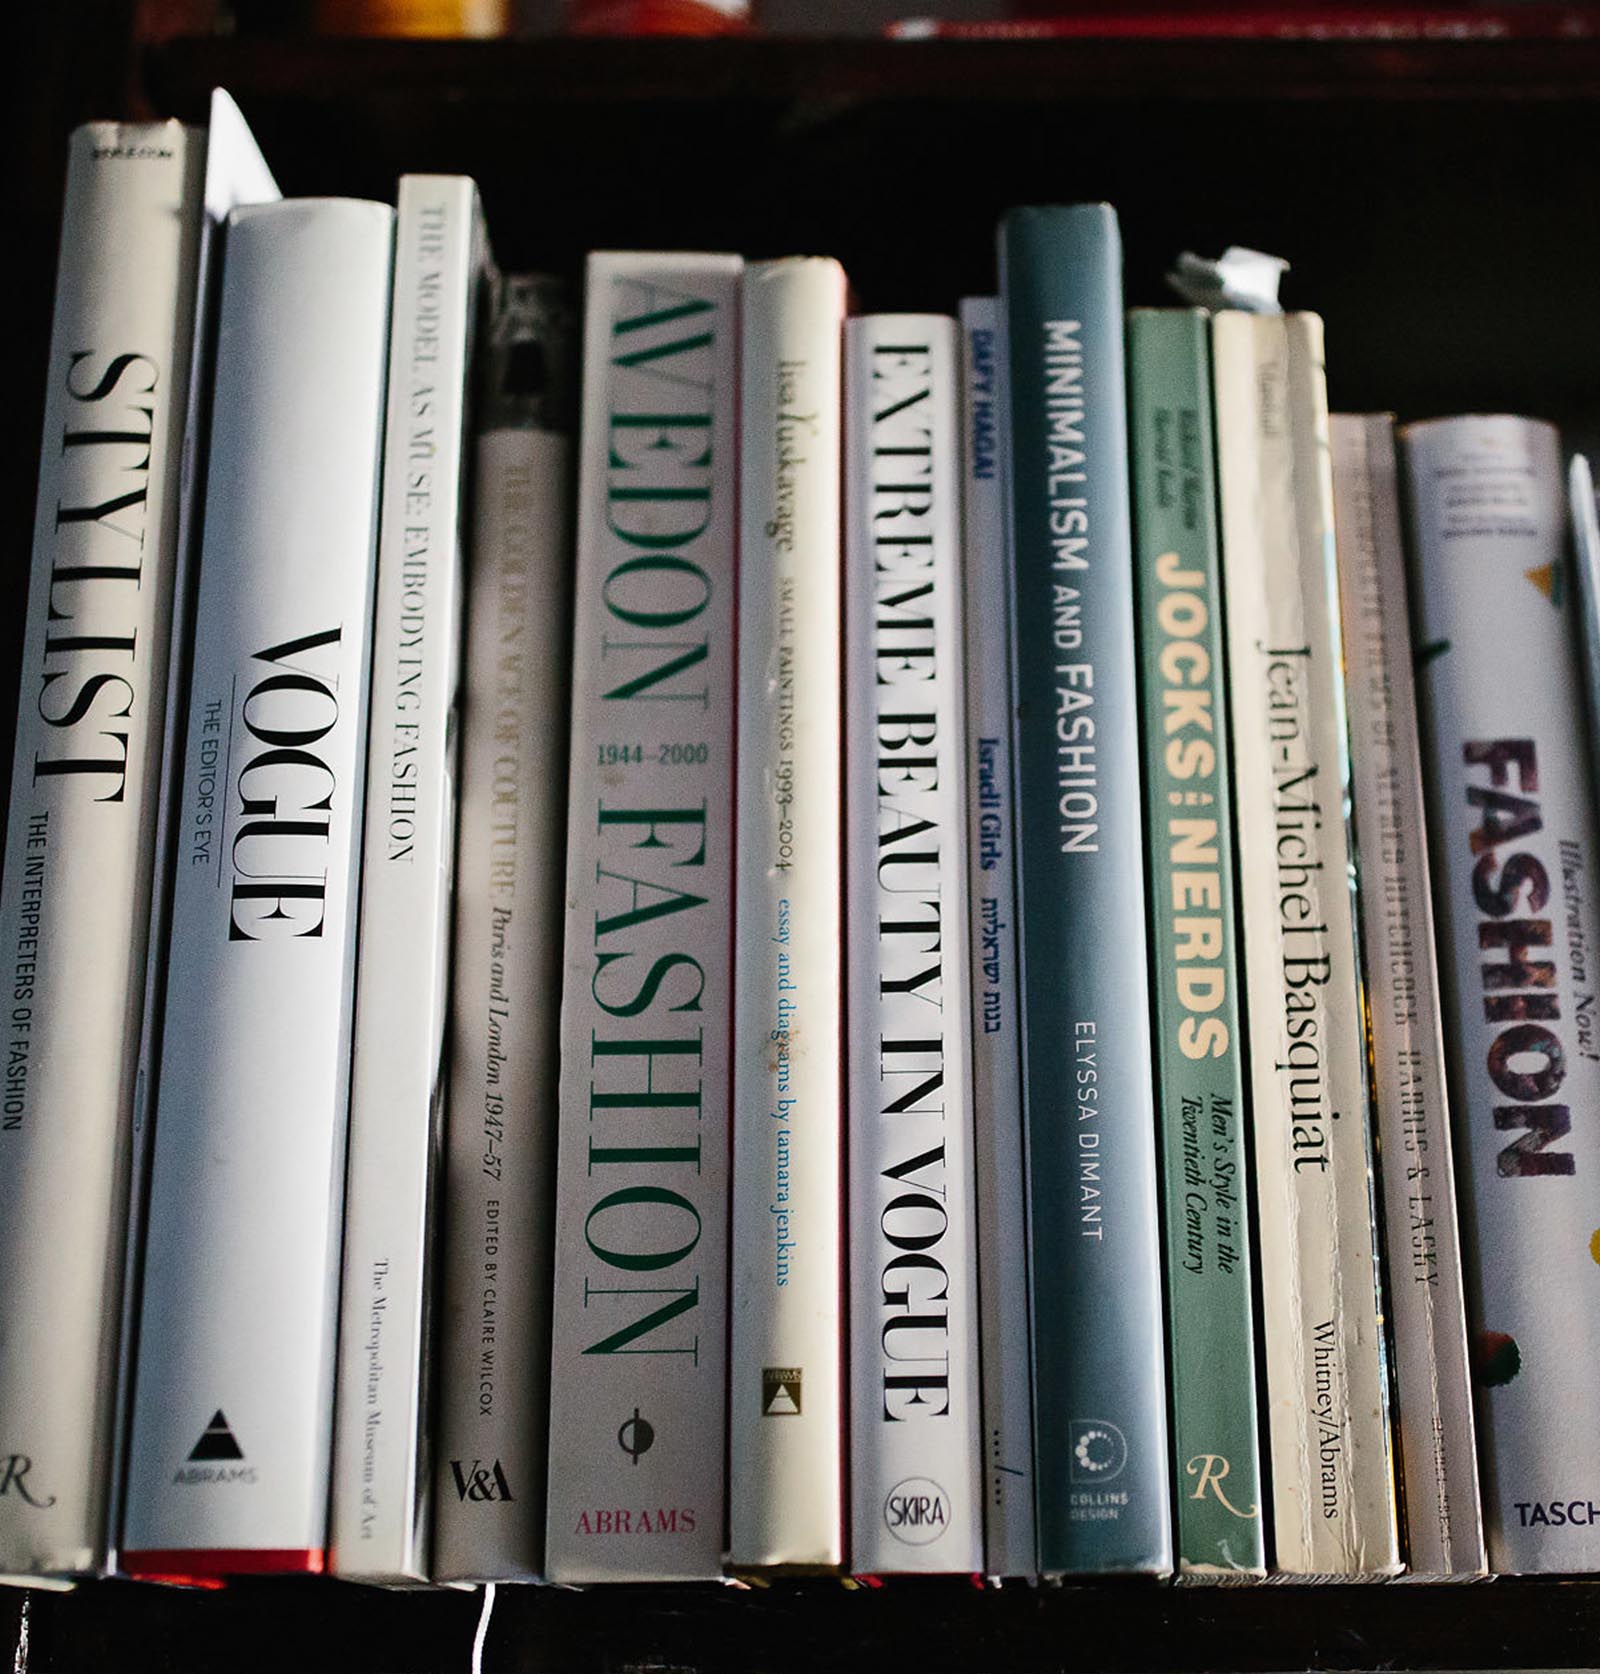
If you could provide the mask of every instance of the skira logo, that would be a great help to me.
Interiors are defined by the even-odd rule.
[[[884,1504],[884,1522],[889,1532],[902,1543],[918,1546],[930,1544],[945,1532],[949,1523],[949,1501],[937,1483],[925,1478],[910,1478],[898,1483],[889,1491]]]

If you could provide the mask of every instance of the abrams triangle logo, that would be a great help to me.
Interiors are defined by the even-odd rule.
[[[211,1462],[225,1460],[243,1460],[244,1454],[222,1411],[218,1408],[188,1456],[188,1462]]]
[[[173,1482],[182,1485],[254,1484],[259,1480],[256,1466],[243,1463],[244,1453],[223,1412],[219,1408],[214,1413],[182,1466],[175,1473]]]
[[[762,1416],[800,1416],[802,1411],[802,1369],[793,1367],[767,1367],[762,1371]]]

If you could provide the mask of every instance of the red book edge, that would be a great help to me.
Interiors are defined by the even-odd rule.
[[[120,1553],[119,1570],[132,1579],[207,1587],[219,1586],[227,1578],[243,1576],[322,1574],[326,1568],[326,1550],[320,1549],[152,1549]]]

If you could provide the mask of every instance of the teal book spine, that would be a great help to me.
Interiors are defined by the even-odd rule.
[[[1029,1153],[1039,1555],[1043,1574],[1168,1573],[1172,1560],[1144,880],[1119,231],[1109,206],[1013,209],[1002,221],[998,243],[1011,358],[1013,582],[1016,627],[1017,753],[1026,1121]]]
[[[1208,335],[1203,311],[1136,310],[1129,315],[1128,375],[1143,714],[1156,1085],[1162,1148],[1177,1563],[1181,1577],[1201,1582],[1266,1573],[1257,1418],[1252,1280],[1234,864]]]

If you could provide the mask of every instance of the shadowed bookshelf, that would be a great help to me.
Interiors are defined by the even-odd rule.
[[[56,218],[67,127],[89,115],[204,117],[211,86],[227,86],[243,107],[286,192],[390,196],[400,171],[468,172],[479,180],[501,265],[577,273],[588,248],[729,248],[757,256],[816,250],[842,259],[863,308],[952,308],[994,285],[993,227],[1008,204],[1109,199],[1123,220],[1130,304],[1167,301],[1163,277],[1178,252],[1245,244],[1289,259],[1285,299],[1326,316],[1331,401],[1342,410],[1522,410],[1559,421],[1575,445],[1596,440],[1600,360],[1592,281],[1600,261],[1600,183],[1592,164],[1600,105],[1600,40],[958,42],[847,40],[401,42],[196,35],[144,42],[132,5],[61,5],[18,26],[31,105],[20,117],[25,310],[9,439],[11,550],[28,551]],[[1600,1636],[1600,1582],[1499,1582],[1481,1586],[1165,1588],[1129,1583],[996,1591],[957,1581],[590,1590],[501,1589],[484,1667],[496,1670],[794,1671],[911,1665],[919,1669],[1549,1667],[1593,1662]],[[479,1604],[460,1592],[385,1593],[328,1582],[245,1585],[210,1594],[105,1582],[70,1595],[30,1595],[27,1670],[339,1670],[394,1674],[466,1668]],[[17,658],[14,621],[0,633],[7,729]],[[3,1593],[0,1619],[14,1644],[22,1594]]]

